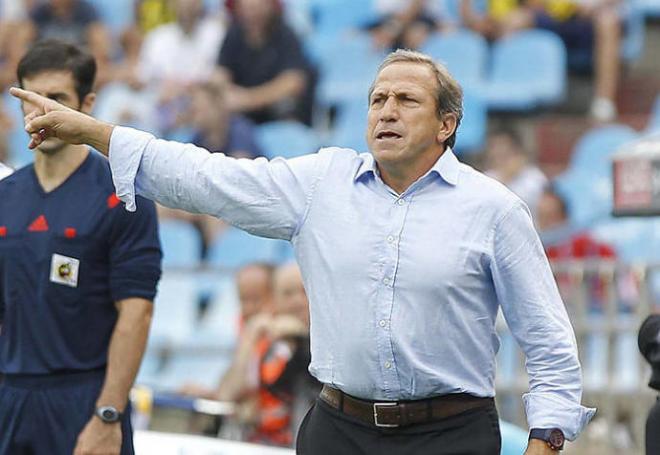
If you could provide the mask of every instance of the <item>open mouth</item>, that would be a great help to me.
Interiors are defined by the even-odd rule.
[[[402,137],[400,134],[390,131],[380,131],[376,136],[377,139],[381,140],[394,139],[398,139]]]

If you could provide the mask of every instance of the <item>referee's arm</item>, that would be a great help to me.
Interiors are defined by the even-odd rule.
[[[128,298],[115,302],[119,315],[110,342],[108,354],[108,362],[104,384],[96,403],[97,407],[102,406],[112,406],[123,413],[126,408],[129,392],[133,384],[140,365],[145,348],[153,311],[153,302],[142,298]],[[94,415],[79,435],[74,455],[93,453],[120,453],[122,439],[120,423],[106,424]]]

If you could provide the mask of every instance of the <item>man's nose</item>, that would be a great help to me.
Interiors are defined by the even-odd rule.
[[[382,107],[381,112],[381,120],[387,121],[396,120],[398,117],[398,106],[396,101],[394,97],[388,97]]]

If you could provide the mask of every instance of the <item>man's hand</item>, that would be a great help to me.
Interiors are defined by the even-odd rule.
[[[25,118],[25,129],[31,135],[30,149],[37,147],[48,137],[55,137],[72,144],[87,144],[107,155],[112,126],[99,121],[81,112],[69,108],[36,93],[12,87],[9,92],[24,103],[30,104],[33,109],[25,109],[30,112]]]
[[[109,424],[103,422],[98,418],[93,416],[78,437],[76,446],[72,455],[119,455],[121,451],[122,439],[121,424],[120,422]]]
[[[551,449],[546,442],[538,439],[530,439],[528,445],[527,449],[524,455],[556,455],[560,453],[559,451]]]

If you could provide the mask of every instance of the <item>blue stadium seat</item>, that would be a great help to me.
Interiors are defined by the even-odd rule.
[[[553,33],[540,30],[529,30],[517,33],[496,42],[493,47],[492,71],[485,88],[485,94],[489,108],[508,111],[525,111],[562,101],[566,86],[566,50],[562,41]]]
[[[660,133],[660,94],[656,99],[652,108],[651,112],[646,128],[646,133]]]
[[[316,20],[316,27],[317,33],[336,35],[344,31],[361,27],[376,19],[377,16],[374,10],[372,0],[312,0],[312,13]]]
[[[457,132],[457,140],[455,150],[459,155],[465,155],[479,153],[482,151],[485,141],[488,117],[486,104],[480,96],[467,88],[464,92],[464,100],[463,104],[464,110],[464,114],[462,122]]]
[[[609,218],[594,225],[589,231],[596,239],[614,246],[618,258],[627,263],[644,262],[657,262],[660,258],[660,234],[656,234],[658,227],[657,222],[648,218]]]
[[[199,265],[201,258],[201,251],[202,245],[199,231],[190,223],[182,220],[170,219],[160,220],[159,235],[163,252],[163,267],[193,267]]]
[[[154,304],[154,311],[149,340],[150,347],[159,348],[178,345],[186,339],[194,329],[197,321],[199,288],[197,278],[194,273],[165,268],[158,286],[158,292]]]
[[[350,148],[359,152],[367,152],[368,150],[366,139],[367,118],[368,108],[368,102],[365,96],[344,104],[339,107],[334,130],[331,135],[330,143],[334,146]]]
[[[217,386],[222,375],[231,364],[232,352],[228,350],[217,351],[213,349],[207,350],[196,347],[192,348],[183,347],[175,350],[165,364],[158,376],[157,389],[174,391],[186,384],[193,383],[212,388]]]
[[[200,264],[201,256],[201,243],[200,234],[190,223],[180,220],[164,220],[160,222],[159,233],[163,254],[163,274],[158,287],[158,291],[154,304],[154,313],[149,343],[150,349],[179,344],[192,332],[197,321],[199,288],[198,279],[192,271],[186,271],[178,270],[172,267],[195,267]]]
[[[573,224],[577,227],[583,228],[591,225],[596,221],[608,218],[612,210],[612,193],[611,160],[612,154],[623,145],[635,140],[638,136],[635,131],[625,125],[610,125],[593,129],[582,136],[573,151],[568,169],[556,179],[557,190],[568,200]]]
[[[366,100],[369,87],[373,81],[384,54],[374,49],[369,35],[361,33],[356,33],[349,36],[345,36],[330,40],[318,38],[312,38],[313,45],[311,52],[316,56],[320,69],[320,78],[317,92],[318,100],[323,106],[330,106],[352,101],[356,99]]]
[[[656,18],[660,17],[660,0],[636,0],[637,7],[645,16],[650,17]]]
[[[625,144],[633,141],[638,138],[638,134],[628,126],[614,124],[595,128],[589,131],[581,137],[572,152],[569,164],[569,168],[577,168],[599,174],[611,171],[611,158],[613,153],[620,147]]]
[[[249,263],[256,262],[276,263],[280,256],[279,252],[284,241],[264,238],[255,236],[236,228],[230,227],[218,237],[218,238],[210,247],[207,259],[210,265],[232,269],[236,269]]]
[[[259,146],[269,158],[280,156],[286,158],[291,158],[307,154],[316,153],[320,146],[320,141],[315,131],[301,123],[293,121],[278,121],[262,124],[256,128],[256,139]]]
[[[479,88],[483,83],[485,77],[488,58],[488,44],[482,36],[466,29],[461,29],[447,34],[436,33],[429,37],[420,50],[436,60],[443,63],[464,88]]]
[[[7,143],[9,155],[9,159],[8,164],[15,168],[19,168],[28,164],[34,160],[34,153],[28,149],[29,138],[24,129],[23,115],[20,101],[12,96],[6,91],[3,96],[2,104],[6,113],[12,121],[13,126],[7,135]]]
[[[110,30],[115,39],[119,37],[120,33],[134,22],[134,0],[91,0],[91,3],[96,7],[102,21]]]

